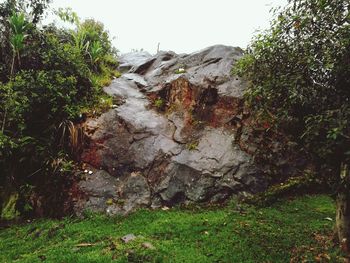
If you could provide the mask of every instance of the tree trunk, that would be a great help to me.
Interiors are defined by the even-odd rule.
[[[19,50],[18,52],[17,50],[17,54],[18,64],[19,68],[21,67],[21,63]],[[18,69],[18,70],[19,70],[19,69]]]
[[[341,185],[337,195],[336,204],[336,229],[339,242],[343,251],[348,255],[350,255],[350,192],[348,186],[349,186],[348,181],[349,183],[350,172],[348,164],[341,164],[340,173]]]
[[[15,61],[15,53],[13,56],[11,68],[10,76],[12,77],[13,76]]]

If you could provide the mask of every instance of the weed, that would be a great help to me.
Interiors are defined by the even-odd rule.
[[[164,100],[160,98],[157,98],[154,102],[154,106],[158,108],[159,109],[161,109],[164,105]]]
[[[189,151],[192,151],[197,149],[199,144],[199,143],[198,141],[194,141],[189,143],[186,145],[186,146]]]

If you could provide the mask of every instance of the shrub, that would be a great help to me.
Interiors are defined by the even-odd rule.
[[[86,110],[97,107],[99,112],[107,108],[111,101],[107,99],[101,100],[102,93],[102,86],[108,83],[113,76],[117,74],[115,70],[117,63],[114,51],[108,34],[101,23],[90,19],[81,23],[77,15],[65,14],[65,18],[71,18],[76,23],[76,27],[73,31],[64,28],[60,29],[53,25],[43,27],[38,24],[49,1],[42,0],[28,1],[7,0],[0,5],[0,106],[0,186],[8,187],[21,194],[21,185],[33,185],[35,189],[49,193],[44,185],[54,186],[53,182],[63,182],[64,180],[55,180],[62,175],[67,176],[71,170],[71,160],[75,155],[66,146],[70,144],[60,143],[60,128],[65,123],[70,123],[74,127]],[[52,196],[60,195],[52,190]],[[8,54],[8,50],[13,50],[12,54]],[[23,201],[24,195],[18,197]],[[0,210],[2,205],[0,199]]]
[[[243,76],[249,80],[251,85],[246,94],[247,99],[251,106],[259,113],[263,113],[269,121],[270,126],[282,130],[312,154],[319,167],[319,174],[330,180],[333,180],[338,196],[337,226],[339,239],[348,252],[350,251],[350,218],[347,208],[350,204],[349,188],[350,184],[350,88],[350,30],[349,1],[343,0],[295,0],[289,2],[272,23],[270,30],[258,35],[251,44],[245,56],[237,65],[235,72]]]

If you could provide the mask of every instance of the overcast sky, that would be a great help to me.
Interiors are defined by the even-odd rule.
[[[286,4],[288,0],[160,0],[61,0],[53,0],[52,8],[71,7],[82,18],[94,18],[104,23],[106,28],[114,38],[113,42],[116,48],[123,53],[136,49],[143,49],[152,53],[156,53],[158,42],[161,50],[170,50],[180,53],[186,53],[193,52],[214,44],[225,44],[245,48],[256,30],[267,28],[272,15],[268,11],[273,7],[282,6]]]

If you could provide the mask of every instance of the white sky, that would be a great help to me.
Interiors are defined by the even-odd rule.
[[[161,0],[53,0],[52,8],[65,7],[71,7],[82,18],[93,18],[104,23],[106,28],[114,38],[113,43],[117,49],[123,53],[142,48],[155,54],[159,41],[161,50],[171,50],[177,53],[190,53],[215,44],[223,44],[245,48],[256,30],[268,28],[269,22],[272,16],[268,11],[273,7],[282,6],[286,4],[288,0]]]

